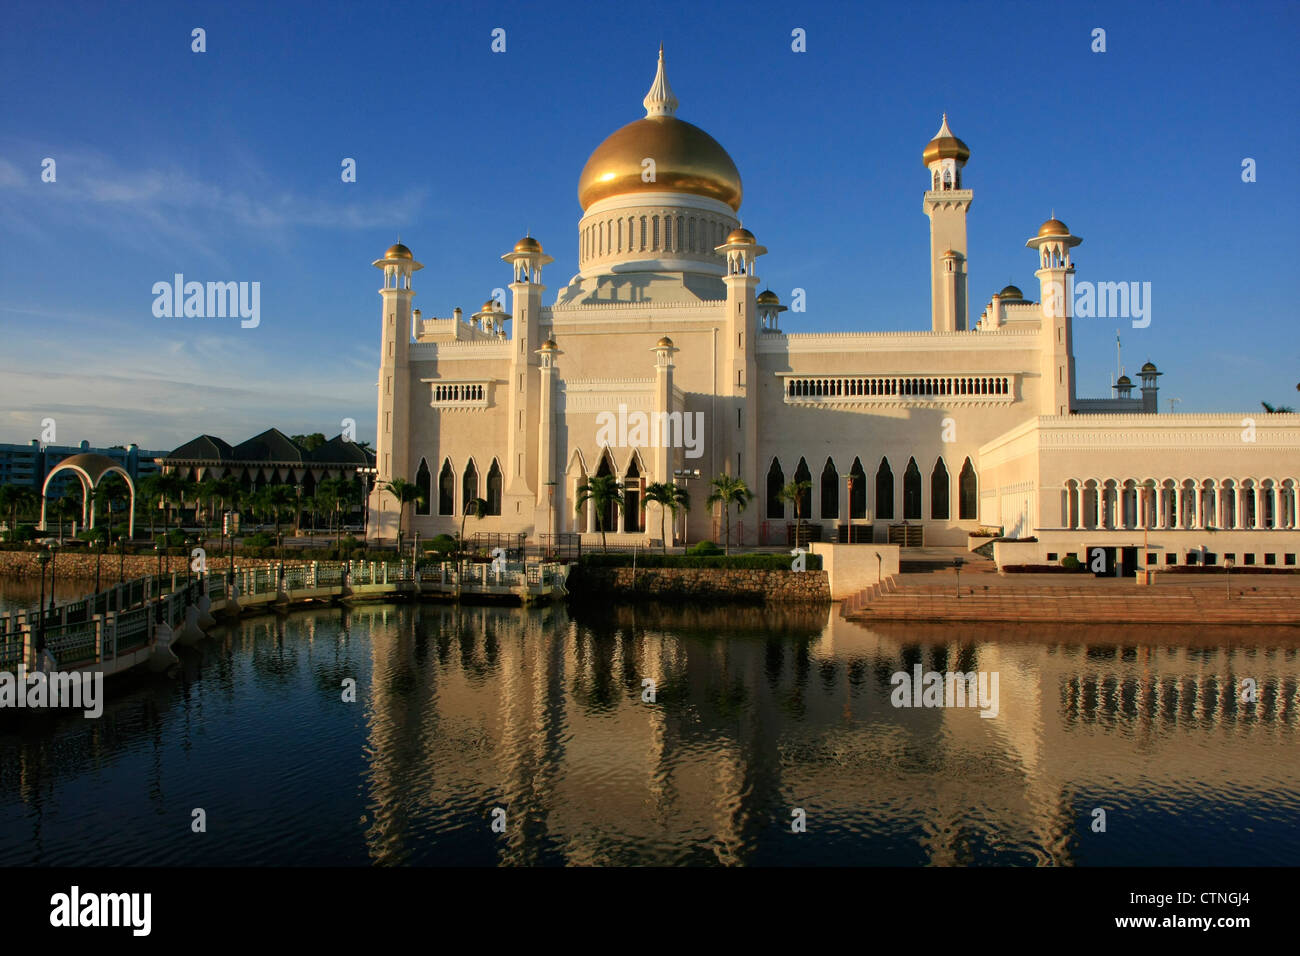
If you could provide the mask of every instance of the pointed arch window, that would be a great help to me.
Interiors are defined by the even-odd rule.
[[[941,456],[936,461],[931,477],[931,518],[938,520],[946,520],[950,518],[950,489],[949,475]]]
[[[866,515],[867,489],[867,482],[865,472],[859,458],[855,458],[850,472],[852,484],[850,498],[850,516],[854,519],[865,519]]]
[[[452,515],[454,511],[455,483],[454,472],[450,463],[449,459],[445,459],[440,472],[439,482],[438,515]]]
[[[796,512],[796,516],[801,517],[806,520],[811,517],[811,473],[804,458],[800,458],[794,477],[796,483],[807,483],[808,487],[799,494]]]
[[[960,473],[959,480],[959,520],[976,520],[978,515],[977,506],[977,477],[970,458],[967,457]]]
[[[431,474],[425,458],[421,458],[420,464],[415,477],[415,484],[421,496],[415,501],[415,515],[429,515],[431,503]]]
[[[487,505],[486,514],[500,516],[502,503],[502,475],[498,461],[494,457],[488,473],[486,484],[486,499]]]
[[[894,480],[891,468],[886,457],[882,457],[876,476],[876,518],[890,520],[894,519]]]
[[[479,497],[478,484],[478,474],[472,458],[466,465],[462,478],[462,513],[468,510],[468,504],[473,499]]]
[[[833,461],[828,456],[821,475],[820,503],[820,516],[824,519],[837,519],[839,514],[838,497],[839,477]]]
[[[769,469],[767,477],[767,519],[781,519],[785,517],[785,504],[779,495],[784,485],[784,475],[778,460],[774,458]]]
[[[914,458],[910,458],[904,476],[903,503],[903,514],[904,520],[920,520],[922,516],[922,482],[919,468]]]

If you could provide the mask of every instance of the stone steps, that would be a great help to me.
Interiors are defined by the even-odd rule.
[[[1271,588],[1259,591],[1234,589],[1231,598],[1219,587],[1163,586],[1140,589],[1134,585],[1091,587],[1016,585],[962,587],[959,599],[954,586],[906,584],[900,587],[890,580],[891,587],[872,586],[842,603],[841,616],[860,621],[882,620],[979,621],[1105,623],[1243,623],[1300,625],[1300,588]]]

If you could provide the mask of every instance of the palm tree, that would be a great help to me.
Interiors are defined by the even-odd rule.
[[[621,512],[625,507],[626,501],[617,477],[611,475],[591,477],[577,488],[576,511],[589,501],[596,510],[597,525],[602,535],[602,550],[607,552],[607,539],[603,516],[611,503]]]
[[[689,496],[686,489],[673,482],[652,482],[646,486],[641,506],[643,513],[650,502],[660,505],[661,523],[661,540],[665,555],[667,550],[665,527],[666,512],[670,510],[675,520],[680,511],[690,511]]]
[[[97,486],[93,494],[95,504],[97,521],[100,514],[106,512],[108,518],[107,541],[113,541],[113,503],[117,500],[126,498],[126,488],[123,481],[115,474],[110,474]]]
[[[471,498],[465,505],[463,511],[460,531],[459,546],[462,556],[464,551],[464,530],[466,518],[472,513],[479,521],[487,516],[488,502],[481,498]],[[458,560],[458,569],[463,572],[462,562]]]
[[[796,517],[796,548],[801,544],[801,513],[806,494],[811,489],[811,481],[807,480],[792,481],[783,486],[778,494],[779,500],[793,502]]]
[[[1295,409],[1289,406],[1282,405],[1278,406],[1273,406],[1266,402],[1260,402],[1266,413],[1294,413]]]
[[[164,475],[160,473],[152,473],[140,480],[138,487],[137,502],[149,512],[149,532],[152,539],[155,532],[155,513],[164,497]]]
[[[170,527],[170,506],[174,502],[179,510],[183,505],[187,482],[176,471],[159,473],[155,476],[148,476],[157,480],[151,484],[153,492],[162,505],[164,513],[164,538],[169,537]]]
[[[278,484],[268,487],[268,504],[272,512],[275,526],[275,532],[278,538],[280,531],[281,518],[289,509],[293,508],[297,501],[296,493],[290,485]]]
[[[22,508],[29,507],[36,497],[31,488],[23,485],[15,484],[6,484],[0,487],[0,511],[7,511],[9,515],[8,528],[12,537],[16,530],[19,512]]]
[[[241,488],[237,479],[232,476],[227,476],[217,480],[214,484],[213,491],[217,498],[223,518],[229,504],[230,510],[237,510],[238,501],[241,493]]]
[[[399,508],[398,552],[400,557],[403,535],[403,523],[407,504],[424,502],[424,494],[418,485],[401,478],[395,478],[384,485],[384,490],[397,500]]]
[[[53,501],[53,510],[59,521],[59,541],[63,539],[64,520],[74,521],[81,513],[81,509],[71,495],[65,495]]]
[[[716,476],[711,483],[713,490],[705,503],[710,507],[718,503],[723,504],[726,534],[725,551],[729,556],[730,534],[730,507],[735,504],[738,514],[743,512],[754,496],[742,477],[734,477],[724,473]]]

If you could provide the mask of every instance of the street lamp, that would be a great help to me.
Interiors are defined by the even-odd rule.
[[[162,543],[155,541],[155,550],[157,558],[157,577],[162,578]]]
[[[675,478],[680,479],[682,483],[684,491],[689,492],[689,480],[695,478],[699,478],[701,473],[699,469],[675,469],[674,474]],[[688,522],[685,509],[682,510],[682,542],[683,550],[686,551],[688,532]]]
[[[50,597],[49,608],[52,614],[55,607],[55,581],[57,550],[59,546],[52,543],[49,547],[51,559],[50,564]]]
[[[355,469],[357,475],[362,477],[362,482],[365,498],[363,505],[363,540],[368,540],[369,499],[373,490],[373,485],[379,470],[374,466],[363,466]],[[383,502],[381,496],[380,507],[382,511]]]
[[[960,599],[960,571],[964,560],[960,557],[954,557],[952,562],[956,576],[956,595],[957,599]]]
[[[545,482],[547,490],[548,502],[548,514],[547,537],[549,544],[549,548],[553,548],[555,544],[554,512],[553,503],[555,488],[557,483],[553,480]]]
[[[1231,600],[1230,581],[1230,572],[1234,564],[1233,559],[1229,558],[1224,561],[1225,575],[1225,583],[1226,599]]]
[[[846,543],[853,544],[852,505],[853,474],[849,473],[842,476],[846,480],[847,496],[846,509],[848,533]]]
[[[94,591],[98,595],[100,588],[100,577],[102,557],[108,543],[107,536],[95,538],[96,562],[95,586]]]
[[[126,549],[126,538],[125,534],[120,534],[118,540],[119,562],[119,584],[124,584],[124,561]]]
[[[41,595],[38,607],[38,628],[36,648],[38,654],[44,650],[45,642],[45,569],[52,559],[48,547],[41,549],[38,558],[41,568]]]

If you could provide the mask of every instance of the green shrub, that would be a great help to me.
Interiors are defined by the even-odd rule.
[[[26,524],[18,524],[16,527],[5,532],[5,541],[17,543],[33,541],[36,537],[36,530],[34,525]]]
[[[649,553],[636,555],[636,569],[677,568],[790,571],[792,558],[784,553],[767,553],[738,555],[710,554],[667,555]],[[633,567],[633,555],[624,553],[593,553],[582,556],[580,563],[583,567],[598,568]],[[821,570],[821,555],[807,554],[806,567],[809,571]]]
[[[1060,561],[1060,566],[1065,569],[1071,571],[1076,571],[1080,569],[1081,565],[1077,557],[1073,554],[1066,554]]]
[[[242,546],[247,549],[262,549],[270,547],[274,545],[274,539],[269,533],[263,532],[257,532],[242,539]]]
[[[426,552],[437,552],[441,554],[448,554],[456,550],[456,542],[455,538],[447,534],[440,534],[424,544]]]
[[[715,543],[707,540],[696,543],[688,549],[687,554],[700,556],[711,555],[719,555],[724,554],[724,550]]]

